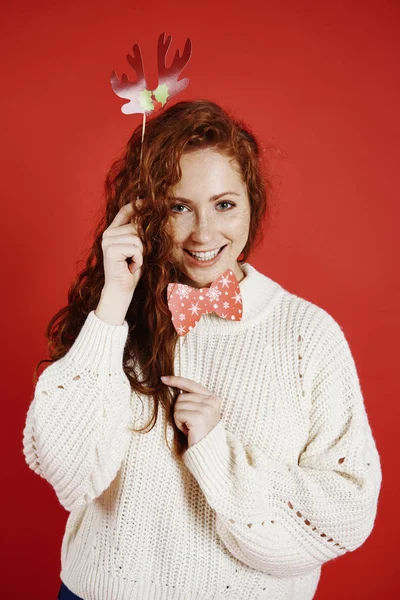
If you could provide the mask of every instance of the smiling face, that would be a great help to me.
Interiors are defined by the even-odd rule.
[[[184,153],[180,162],[182,177],[180,181],[172,190],[170,201],[170,217],[168,223],[168,228],[173,240],[172,259],[181,272],[181,282],[199,288],[208,286],[228,268],[232,269],[239,281],[245,277],[237,261],[248,239],[250,219],[250,204],[246,187],[235,161],[211,148]]]

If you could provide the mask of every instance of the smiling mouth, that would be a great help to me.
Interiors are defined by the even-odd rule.
[[[221,247],[210,251],[202,252],[190,252],[189,250],[185,249],[184,250],[191,256],[201,261],[208,261],[213,259],[227,246],[225,245]]]

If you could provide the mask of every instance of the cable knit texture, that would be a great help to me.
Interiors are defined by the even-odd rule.
[[[240,283],[243,305],[243,321],[233,323],[214,314],[203,315],[197,326],[176,346],[175,373],[179,373],[181,351],[182,375],[200,383],[222,399],[221,421],[203,438],[184,453],[182,463],[174,459],[164,440],[164,414],[161,410],[155,427],[148,433],[132,433],[128,427],[148,423],[153,402],[132,392],[121,365],[129,324],[109,325],[90,312],[73,346],[65,356],[49,366],[40,376],[28,411],[23,437],[23,450],[28,466],[52,485],[62,506],[70,512],[62,544],[62,580],[75,594],[87,600],[308,600],[314,596],[323,563],[356,549],[367,539],[374,525],[381,482],[380,460],[367,416],[355,363],[341,327],[324,309],[293,294],[247,263],[242,266],[246,276]],[[173,431],[168,424],[168,438],[172,445]]]

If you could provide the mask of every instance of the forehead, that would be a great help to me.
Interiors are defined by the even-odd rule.
[[[213,193],[217,194],[221,186],[227,189],[233,189],[234,186],[236,191],[240,192],[245,186],[240,170],[239,166],[235,159],[213,149],[208,148],[184,153],[181,158],[180,163],[182,173],[182,177],[180,181],[174,188],[175,193],[179,190],[197,188],[200,186],[208,189],[213,188]]]

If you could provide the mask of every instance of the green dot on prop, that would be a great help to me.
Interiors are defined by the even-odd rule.
[[[152,98],[151,99],[152,92],[145,89],[140,92],[139,96],[140,106],[145,110],[150,111],[154,109]]]
[[[153,93],[153,94],[157,101],[161,103],[164,106],[166,102],[168,97],[169,97],[168,88],[166,84],[162,84],[157,87],[157,88]]]

